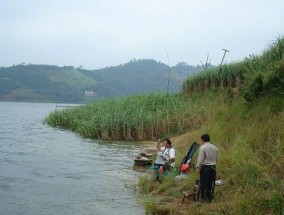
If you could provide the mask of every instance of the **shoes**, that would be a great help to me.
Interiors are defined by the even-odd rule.
[[[208,200],[201,199],[197,202],[201,203],[205,203],[210,204],[211,203],[211,199],[210,201]]]

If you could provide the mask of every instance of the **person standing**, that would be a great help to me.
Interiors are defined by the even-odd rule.
[[[201,137],[201,146],[199,150],[198,158],[196,168],[198,173],[199,171],[200,173],[200,186],[199,191],[201,195],[201,200],[204,202],[208,202],[209,204],[212,200],[214,195],[214,191],[216,176],[216,166],[218,154],[218,150],[216,146],[210,143],[210,136],[207,134],[203,134]]]

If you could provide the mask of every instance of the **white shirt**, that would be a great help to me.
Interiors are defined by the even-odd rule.
[[[158,152],[158,154],[157,158],[155,162],[157,164],[164,164],[170,160],[168,159],[175,158],[175,152],[174,148],[170,148],[162,147],[160,152]],[[174,167],[175,163],[176,162],[174,162],[170,163],[171,166]]]
[[[201,169],[202,165],[216,165],[217,161],[218,154],[218,150],[217,147],[209,142],[205,142],[200,148],[199,150],[198,159],[196,167],[200,169]]]

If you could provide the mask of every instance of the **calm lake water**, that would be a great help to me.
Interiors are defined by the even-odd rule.
[[[48,113],[57,109],[56,104],[28,103],[18,103],[0,102],[0,214],[50,214],[54,215],[65,214],[105,214],[130,214],[145,214],[144,210],[136,200],[136,196],[132,188],[128,186],[137,181],[137,175],[132,169],[133,165],[132,156],[138,152],[142,146],[133,143],[117,142],[103,142],[83,138],[69,131],[50,127],[42,123]]]

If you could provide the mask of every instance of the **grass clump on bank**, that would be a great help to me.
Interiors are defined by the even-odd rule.
[[[80,134],[85,137],[104,139],[125,140],[156,140],[158,136],[174,133],[182,132],[199,127],[203,117],[202,113],[205,107],[201,104],[206,101],[199,100],[198,95],[193,95],[189,97],[185,95],[173,95],[169,96],[162,94],[151,94],[144,96],[140,95],[113,99],[109,100],[105,100],[82,106],[69,108],[62,110],[58,110],[50,114],[44,121],[52,126],[58,126],[70,129]],[[215,101],[212,97],[211,101]]]

